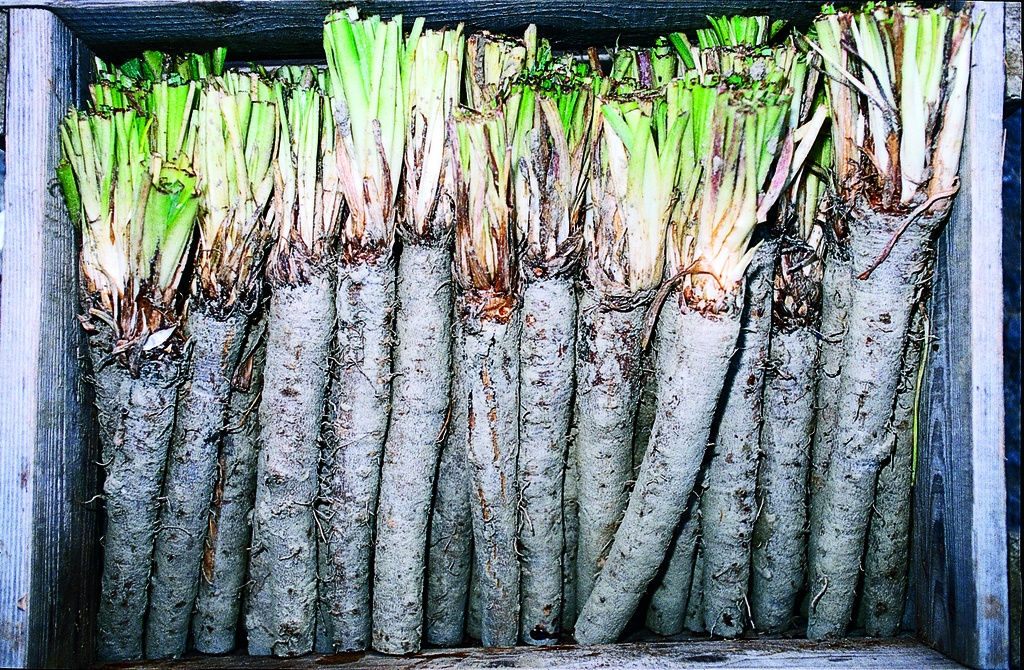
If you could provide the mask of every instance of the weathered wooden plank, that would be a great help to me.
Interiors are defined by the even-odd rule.
[[[1001,176],[1003,85],[1003,4],[980,1],[975,10],[986,14],[974,44],[974,64],[965,144],[961,167],[962,185],[949,224],[939,240],[939,254],[931,313],[932,345],[925,386],[915,502],[916,604],[919,631],[923,638],[952,657],[976,668],[1000,668],[1008,665],[1008,620],[1002,372]]]
[[[373,653],[324,656],[311,655],[289,660],[237,655],[218,657],[194,657],[173,661],[101,666],[123,670],[146,668],[157,670],[225,670],[229,669],[262,670],[278,669],[311,670],[326,667],[343,667],[347,670],[397,670],[411,668],[422,670],[517,667],[522,668],[558,668],[566,670],[632,669],[657,670],[692,668],[843,668],[901,670],[951,669],[964,667],[911,638],[875,640],[861,638],[824,643],[795,640],[712,641],[708,640],[662,641],[588,647],[563,646],[504,649],[473,648],[450,650],[429,650],[407,657],[389,657]]]
[[[268,0],[204,1],[168,0],[29,0],[0,0],[0,6],[26,4],[52,8],[82,40],[103,56],[127,55],[144,47],[197,50],[226,44],[233,58],[322,58],[322,21],[326,13],[342,4],[329,0],[297,0],[286,2]],[[467,28],[520,33],[530,21],[537,24],[541,35],[552,39],[557,47],[574,48],[649,41],[670,31],[706,26],[705,14],[765,13],[805,26],[820,8],[821,0],[522,0],[513,3],[500,0],[372,0],[356,3],[362,11],[389,16],[400,13],[408,17],[424,16],[430,26],[465,20]]]
[[[0,11],[0,135],[4,135],[5,129],[6,97],[7,72],[8,68],[8,11]]]
[[[79,47],[68,29],[48,10],[10,10],[10,69],[7,120],[6,246],[3,259],[3,309],[0,329],[0,507],[0,666],[74,667],[88,661],[93,591],[86,578],[94,573],[95,515],[82,503],[95,488],[91,459],[78,360],[82,337],[77,318],[77,247],[73,228],[51,183],[59,156],[57,126],[75,96],[73,82]]]

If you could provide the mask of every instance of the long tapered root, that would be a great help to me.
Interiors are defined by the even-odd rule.
[[[548,644],[556,642],[559,636],[562,605],[563,505],[562,497],[565,459],[570,420],[575,342],[576,304],[573,285],[569,279],[553,278],[533,282],[526,287],[523,299],[523,323],[520,354],[520,428],[519,487],[522,493],[522,519],[520,525],[522,572],[521,635],[526,644]]]
[[[265,338],[265,319],[250,328],[242,360],[235,374],[231,396],[228,405],[218,464],[218,478],[211,507],[195,613],[192,622],[193,643],[197,651],[208,654],[224,654],[234,650],[251,540],[251,524],[249,516],[254,504],[259,433],[258,408],[266,357]]]
[[[274,286],[267,326],[267,354],[262,401],[259,408],[260,438],[250,571],[251,586],[246,616],[249,654],[254,655],[297,656],[312,651],[317,591],[317,539],[313,507],[317,492],[318,440],[324,408],[331,335],[334,323],[334,286],[331,277],[315,273],[309,284]]]
[[[424,617],[423,600],[428,530],[435,472],[447,417],[451,383],[451,290],[450,253],[448,248],[409,244],[403,250],[398,273],[398,310],[391,420],[384,452],[377,522],[373,607],[373,647],[380,652],[402,654],[420,650]]]
[[[191,365],[178,394],[175,427],[171,443],[163,491],[160,518],[161,529],[156,538],[146,642],[146,658],[180,657],[185,651],[191,617],[199,586],[201,562],[211,503],[217,478],[218,450],[230,393],[231,380],[242,348],[248,316],[239,312],[221,319],[197,305],[189,313],[184,327],[192,349]]]
[[[908,579],[911,496],[913,476],[913,466],[915,405],[922,354],[926,345],[924,304],[920,303],[914,316],[902,365],[901,378],[890,428],[891,451],[878,476],[867,543],[863,592],[861,602],[864,628],[869,636],[890,637],[900,632]]]
[[[679,634],[684,630],[687,606],[694,577],[694,566],[699,526],[699,502],[694,496],[689,507],[690,513],[685,515],[670,548],[658,582],[651,596],[651,601],[646,618],[647,627],[654,633],[667,636]]]
[[[743,632],[748,616],[746,600],[750,575],[751,540],[756,512],[755,496],[762,413],[762,397],[772,318],[773,283],[778,244],[770,241],[761,245],[746,273],[745,300],[738,345],[725,386],[713,454],[706,475],[706,489],[701,498],[701,515],[706,521],[703,534],[704,558],[703,587],[704,623],[711,633],[725,637],[735,637]]]
[[[343,260],[339,265],[335,304],[337,324],[326,409],[318,514],[324,533],[320,563],[321,629],[317,631],[320,651],[364,650],[370,644],[371,618],[370,580],[372,561],[373,523],[380,480],[380,461],[387,428],[390,401],[392,322],[395,286],[395,268],[390,256],[385,254],[350,263]]]
[[[107,519],[103,542],[104,558],[98,619],[98,658],[109,661],[140,659],[143,652],[143,632],[159,507],[159,500],[173,425],[179,371],[177,360],[142,361],[137,377],[131,377],[116,361],[94,375],[103,432],[103,460],[105,467],[104,493]],[[94,367],[100,368],[105,355],[93,349]]]
[[[851,281],[849,260],[835,242],[829,248],[824,264],[822,287],[822,307],[819,348],[819,366],[815,390],[816,405],[815,426],[812,441],[809,480],[809,522],[811,529],[820,526],[821,496],[835,443],[839,409],[836,402],[841,378],[845,339],[848,326]],[[816,533],[811,532],[808,537],[808,557],[816,553]]]
[[[452,382],[447,438],[442,448],[439,460],[433,510],[431,516],[428,541],[426,607],[426,642],[433,645],[449,647],[461,644],[466,630],[468,601],[473,558],[468,465],[465,446],[467,425],[458,418],[468,416],[468,408],[460,385]],[[460,338],[452,337],[452,360],[456,373],[462,360]]]
[[[472,525],[469,506],[469,477],[464,444],[464,435],[461,439],[452,432],[442,449],[438,469],[434,508],[430,522],[427,570],[426,625],[425,639],[428,644],[445,647],[459,646],[464,639],[472,560]],[[453,417],[460,406],[459,401],[453,401]]]
[[[851,216],[851,277],[851,299],[841,381],[837,400],[839,418],[834,451],[821,495],[820,525],[811,529],[816,544],[810,558],[809,591],[819,592],[809,610],[808,637],[814,639],[843,636],[851,618],[878,470],[886,453],[889,423],[899,384],[903,351],[920,284],[926,279],[929,240],[937,224],[933,221],[906,230],[883,263],[874,267],[895,231],[900,229],[904,219],[859,211]]]
[[[470,494],[474,540],[481,594],[481,642],[487,647],[516,645],[519,632],[520,567],[516,547],[517,540],[519,493],[516,481],[519,419],[519,361],[520,315],[517,309],[506,322],[488,318],[474,318],[460,301],[458,334],[463,360],[458,369],[458,381],[467,403],[468,416],[455,419],[467,422],[466,440],[467,458],[471,475]]]
[[[669,296],[658,320],[657,374],[660,396],[649,448],[605,565],[577,620],[575,636],[581,644],[612,643],[618,638],[659,569],[693,487],[702,462],[715,411],[739,332],[739,319],[734,315],[707,317],[695,312],[685,312],[677,305],[678,297],[674,294]]]
[[[623,311],[604,308],[590,293],[584,293],[579,306],[579,323],[577,337],[577,389],[575,413],[579,517],[576,592],[578,611],[590,595],[627,503],[633,471],[633,439],[634,419],[639,397],[640,355],[646,309],[639,307]]]
[[[772,335],[770,364],[768,369],[764,399],[764,422],[761,435],[763,456],[759,473],[758,504],[760,511],[754,529],[750,603],[755,628],[766,632],[783,632],[789,627],[796,613],[796,599],[804,583],[806,563],[805,554],[808,501],[807,477],[810,459],[810,443],[814,428],[814,376],[818,353],[817,339],[812,329],[803,328],[788,332],[777,331]]]

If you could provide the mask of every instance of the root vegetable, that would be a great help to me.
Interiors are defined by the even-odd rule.
[[[624,517],[615,535],[611,551],[592,593],[580,613],[576,626],[576,639],[582,644],[612,643],[621,633],[662,562],[701,465],[718,398],[709,388],[721,389],[740,328],[738,316],[726,314],[713,319],[696,312],[685,312],[675,304],[678,296],[672,295],[658,318],[658,369],[659,401],[650,444]]]
[[[814,386],[818,355],[818,342],[815,334],[818,309],[814,293],[820,290],[811,276],[807,287],[812,293],[794,295],[782,271],[776,278],[775,317],[778,325],[772,334],[771,353],[765,391],[765,405],[761,444],[764,454],[759,473],[758,517],[755,527],[750,603],[755,628],[771,632],[784,632],[795,616],[796,599],[805,579],[805,538],[808,504],[807,478],[810,461],[810,444],[814,429],[815,401]],[[783,253],[779,264],[792,267],[791,274],[801,273],[800,267],[814,264],[813,251],[805,248]],[[798,308],[786,311],[786,299],[795,297]],[[801,306],[806,314],[798,315]],[[810,254],[810,259],[799,259]]]
[[[822,57],[832,82],[830,101],[837,154],[839,194],[846,207],[851,265],[849,322],[837,402],[839,413],[834,450],[822,493],[817,525],[811,529],[816,544],[810,561],[809,592],[814,593],[809,611],[808,637],[816,639],[843,635],[851,618],[877,474],[886,453],[887,431],[899,384],[902,357],[919,286],[926,282],[932,243],[947,215],[958,185],[957,173],[966,113],[972,30],[970,14],[942,8],[928,9],[902,6],[870,8],[862,12],[827,14],[816,22]],[[871,142],[859,147],[857,128],[869,127]],[[864,101],[861,96],[885,102],[883,108]],[[844,97],[834,94],[841,87]]]
[[[651,631],[664,636],[677,635],[684,630],[688,604],[694,579],[701,580],[701,574],[694,574],[695,562],[695,554],[698,541],[698,532],[700,525],[699,498],[692,496],[688,506],[689,514],[685,514],[668,553],[668,558],[662,568],[660,578],[652,594],[645,624]]]
[[[592,81],[575,75],[574,62],[541,65],[531,81],[514,86],[505,106],[512,149],[512,175],[517,235],[522,246],[521,273],[524,280],[520,356],[518,485],[522,495],[519,541],[521,557],[521,639],[529,645],[554,644],[560,635],[563,604],[563,488],[574,384],[576,324],[576,296],[573,278],[580,256],[580,233],[590,161],[590,147],[594,105]]]
[[[198,84],[188,80],[171,84],[158,72],[145,81],[97,62],[101,81],[91,88],[93,112],[70,111],[61,128],[62,161],[57,171],[69,210],[82,235],[81,265],[84,326],[90,334],[90,347],[102,433],[106,511],[103,570],[97,625],[97,656],[106,661],[136,660],[143,655],[143,634],[161,490],[175,411],[174,405],[182,358],[181,303],[177,294],[191,242],[198,205],[198,193],[190,162],[195,137],[191,120]],[[151,132],[147,111],[160,116],[163,125]],[[138,60],[121,67],[137,67]]]
[[[452,131],[455,148],[456,222],[455,274],[459,285],[455,308],[456,336],[460,359],[456,364],[457,397],[465,399],[467,415],[456,419],[465,422],[465,446],[470,476],[470,494],[475,560],[481,595],[481,641],[485,647],[516,645],[519,629],[520,569],[517,550],[519,490],[516,477],[519,446],[519,345],[521,317],[510,227],[512,222],[508,195],[510,170],[504,117],[497,111],[486,113],[465,112],[456,116]]]
[[[341,214],[341,199],[334,142],[335,132],[328,101],[322,92],[324,83],[312,68],[282,67],[275,85],[280,124],[280,144],[275,169],[275,191],[271,206],[273,244],[266,269],[271,286],[263,393],[259,409],[260,437],[250,567],[251,587],[247,601],[248,652],[252,655],[296,656],[312,651],[317,597],[317,534],[313,508],[316,501],[320,427],[324,415],[330,345],[335,323],[335,272],[327,260]]]
[[[834,449],[840,408],[835,401],[838,394],[841,377],[845,340],[848,327],[850,294],[850,265],[844,249],[834,240],[827,240],[824,245],[825,254],[822,284],[822,308],[818,353],[819,363],[815,388],[815,411],[811,453],[810,473],[808,478],[809,528],[820,528],[820,518],[823,508],[821,497]],[[817,533],[809,532],[806,540],[808,557],[817,554]],[[812,594],[808,594],[802,607],[806,609]]]
[[[916,408],[922,369],[922,355],[927,343],[925,304],[921,301],[915,311],[901,368],[901,376],[890,428],[890,449],[887,460],[879,471],[867,540],[861,608],[864,628],[869,636],[890,637],[898,634],[901,627],[908,583],[911,496],[913,479],[913,459],[917,437]]]
[[[577,620],[576,637],[581,644],[609,643],[618,638],[661,565],[694,486],[704,455],[720,394],[739,333],[743,275],[753,254],[746,248],[757,221],[758,204],[770,208],[774,196],[765,188],[771,166],[775,163],[789,98],[772,87],[757,88],[760,105],[752,108],[737,104],[736,91],[709,88],[689,79],[667,86],[668,105],[691,110],[679,128],[682,161],[678,191],[683,194],[670,211],[674,219],[668,235],[667,264],[672,278],[662,290],[664,305],[657,318],[657,368],[659,399],[650,444],[605,565]],[[788,173],[789,165],[782,161],[771,183]],[[764,145],[755,129],[762,126]],[[707,169],[697,169],[706,160]]]
[[[326,368],[333,320],[333,284],[331,275],[312,274],[306,283],[295,285],[273,285],[267,324],[267,357],[262,398],[259,409],[260,437],[250,565],[251,588],[247,603],[248,652],[252,655],[295,656],[312,651],[314,616],[316,601],[316,533],[312,506],[317,493],[318,438],[327,384]]]
[[[252,532],[250,517],[254,504],[259,434],[258,407],[266,358],[266,317],[251,326],[241,361],[233,376],[231,393],[227,408],[224,432],[221,439],[217,480],[211,505],[195,612],[192,619],[193,643],[197,651],[207,654],[226,654],[234,649],[247,569]]]
[[[195,264],[196,280],[184,331],[191,346],[191,363],[178,396],[177,417],[171,443],[160,516],[161,532],[157,534],[145,653],[148,658],[180,657],[186,649],[189,626],[199,586],[203,546],[217,475],[218,452],[230,393],[230,384],[243,345],[248,316],[259,296],[259,271],[268,233],[263,217],[273,186],[272,159],[276,143],[277,111],[269,84],[256,74],[229,73],[205,82],[196,116],[198,126],[194,161],[203,203],[199,219],[200,243]]]
[[[98,627],[98,656],[105,659],[142,658],[143,625],[159,507],[158,500],[165,469],[170,436],[174,421],[176,389],[179,378],[177,360],[142,362],[136,376],[125,375],[116,393],[115,410],[123,416],[123,432],[120,440],[104,446],[102,457],[106,467],[104,485],[107,519],[104,535],[104,559]],[[112,374],[98,376],[97,383],[121,376]],[[97,392],[98,397],[110,395],[111,389]]]
[[[762,396],[770,335],[772,290],[778,245],[775,240],[762,242],[748,268],[745,280],[745,296],[739,340],[723,393],[716,437],[706,476],[706,489],[700,499],[700,513],[703,520],[704,569],[702,583],[705,627],[716,636],[735,637],[742,633],[748,620],[747,597],[750,575],[751,542],[757,508],[755,497],[762,417]]]
[[[388,426],[392,369],[392,349],[395,296],[395,265],[389,252],[339,264],[335,296],[336,330],[324,433],[319,512],[326,537],[322,549],[326,559],[320,587],[325,610],[324,651],[364,650],[370,644],[371,596],[371,566],[373,562],[373,534],[380,481],[381,455]]]
[[[465,399],[458,397],[458,387],[452,389],[448,436],[440,455],[429,533],[426,598],[426,643],[446,647],[461,645],[466,631],[467,601],[469,597],[471,565],[473,560],[469,489],[469,475],[465,449],[465,422],[458,419],[469,414]],[[453,364],[457,365],[461,357],[457,349],[452,352]]]
[[[662,277],[665,231],[672,205],[681,134],[686,120],[679,107],[669,105],[660,92],[645,91],[619,96],[598,96],[599,109],[590,182],[593,215],[584,226],[585,256],[585,289],[580,300],[577,342],[577,388],[575,412],[575,442],[578,483],[579,535],[576,562],[576,599],[578,612],[589,598],[622,515],[633,476],[633,434],[640,387],[641,352],[649,303]]]
[[[420,36],[411,55],[410,102],[411,117],[405,154],[405,212],[399,232],[403,239],[397,282],[398,309],[390,428],[384,450],[377,524],[373,609],[376,632],[375,648],[391,652],[406,653],[419,650],[424,622],[424,586],[429,523],[435,472],[448,421],[451,390],[452,279],[451,266],[452,197],[454,192],[451,149],[447,141],[447,129],[458,97],[464,44],[461,25],[454,30],[426,31]],[[457,636],[461,643],[461,616]],[[455,637],[454,629],[445,634]]]

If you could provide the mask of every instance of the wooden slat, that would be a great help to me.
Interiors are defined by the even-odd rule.
[[[6,90],[8,63],[8,19],[7,10],[0,11],[0,135],[4,134],[5,130],[6,96]]]
[[[342,667],[346,670],[395,670],[411,668],[422,670],[517,667],[575,670],[607,669],[668,670],[691,668],[842,668],[898,670],[952,669],[964,667],[913,639],[902,638],[887,640],[854,639],[828,643],[789,640],[725,641],[717,640],[649,642],[590,647],[520,647],[513,649],[482,649],[430,650],[408,657],[388,657],[373,653],[326,656],[311,655],[288,660],[234,655],[222,657],[196,657],[173,661],[101,666],[123,670],[146,668],[160,670],[266,670],[283,668],[310,670],[327,667]]]
[[[967,134],[961,166],[962,185],[949,224],[939,240],[939,254],[930,320],[933,341],[923,397],[922,433],[916,478],[915,515],[916,608],[919,631],[924,639],[952,657],[977,668],[1000,668],[1008,666],[1008,618],[1002,367],[1001,194],[1003,81],[1003,4],[980,1],[975,10],[986,14],[975,41]]]
[[[149,0],[142,1],[100,0],[30,0],[30,4],[52,8],[82,40],[103,56],[127,55],[145,47],[197,50],[222,45],[229,46],[231,58],[322,58],[322,18],[333,8],[346,5],[328,0],[253,0],[219,1]],[[557,47],[576,48],[649,41],[670,31],[706,26],[705,14],[766,13],[805,26],[820,8],[820,0],[524,0],[509,2],[502,0],[376,0],[356,3],[363,11],[389,16],[400,13],[408,17],[424,16],[432,27],[461,20],[470,28],[519,34],[530,21],[537,24],[541,35],[552,39]],[[26,4],[23,0],[0,0],[0,6]]]
[[[88,661],[93,591],[95,515],[83,502],[96,488],[83,400],[84,390],[78,363],[82,337],[77,318],[77,248],[73,228],[51,182],[59,155],[57,126],[74,97],[73,81],[78,47],[69,30],[49,11],[19,9],[10,11],[10,70],[7,121],[6,239],[3,260],[3,309],[0,324],[0,612],[0,666],[74,667]]]

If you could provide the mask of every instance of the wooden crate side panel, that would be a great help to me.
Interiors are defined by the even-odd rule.
[[[964,667],[911,637],[887,639],[852,638],[825,642],[790,639],[732,640],[680,639],[593,646],[556,645],[544,647],[429,649],[404,657],[386,656],[373,652],[307,656],[285,660],[268,657],[252,657],[235,654],[224,656],[195,656],[174,661],[144,661],[98,666],[97,670],[281,670],[318,670],[327,666],[349,670],[478,670],[482,668],[545,668],[551,670],[668,670],[723,668],[793,670],[798,668],[863,670],[869,668],[892,670],[956,670]]]
[[[18,9],[10,11],[10,60],[7,149],[8,172],[6,188],[7,246],[4,256],[3,309],[0,337],[0,538],[3,554],[0,582],[0,666],[76,667],[90,661],[96,507],[83,504],[95,489],[95,456],[89,448],[87,403],[79,364],[83,337],[77,318],[77,247],[74,231],[53,178],[59,156],[58,125],[75,97],[75,75],[79,46],[69,30],[50,11]]]
[[[45,0],[31,4],[51,7],[74,32],[101,55],[127,54],[146,46],[170,49],[200,49],[226,45],[232,58],[322,58],[322,19],[332,9],[347,5],[329,0],[240,0],[233,2],[203,2],[176,0]],[[358,3],[363,9],[386,17],[401,13],[409,20],[423,15],[430,27],[464,21],[468,30],[485,29],[512,34],[521,33],[528,23],[535,22],[541,35],[552,39],[557,47],[613,46],[617,42],[650,41],[671,31],[706,26],[706,15],[760,12],[805,26],[820,9],[820,0],[527,0],[512,3],[500,0],[376,0],[371,3]],[[0,6],[18,4],[20,0],[0,0]]]
[[[1008,617],[1005,517],[1005,491],[1002,378],[1001,184],[1003,77],[1003,4],[981,1],[975,11],[986,13],[975,41],[966,139],[961,165],[962,185],[949,223],[937,242],[939,251],[930,315],[932,341],[923,397],[916,484],[914,525],[916,609],[919,634],[929,643],[963,663],[980,668],[1000,668],[1008,666]]]

